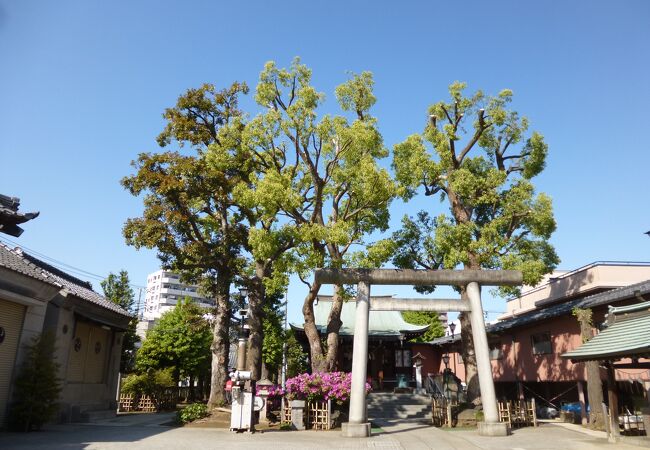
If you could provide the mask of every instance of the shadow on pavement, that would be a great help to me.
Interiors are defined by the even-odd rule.
[[[41,430],[28,433],[6,432],[0,432],[0,449],[65,449],[70,450],[85,449],[89,444],[106,443],[128,443],[138,441],[173,429],[172,427],[162,425],[170,422],[174,416],[167,413],[151,415],[149,417],[135,416],[131,417],[121,416],[92,423],[80,424],[51,425],[45,427]]]

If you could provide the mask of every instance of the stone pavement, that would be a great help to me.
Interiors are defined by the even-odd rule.
[[[207,428],[179,428],[167,426],[174,414],[128,415],[87,424],[76,424],[51,426],[42,431],[24,434],[20,433],[0,433],[0,449],[40,450],[61,449],[71,450],[84,449],[226,449],[231,448],[265,450],[298,449],[349,449],[356,448],[399,449],[466,449],[499,450],[503,449],[520,450],[583,450],[592,449],[631,450],[640,448],[619,444],[608,444],[606,439],[579,432],[552,424],[543,424],[539,427],[514,430],[513,435],[506,437],[481,437],[473,430],[441,430],[420,422],[389,421],[378,423],[382,430],[368,439],[354,439],[341,437],[340,431],[306,431],[298,432],[270,431],[252,434],[235,434],[223,429]]]

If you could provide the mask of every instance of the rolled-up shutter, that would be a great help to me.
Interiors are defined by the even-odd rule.
[[[9,398],[10,384],[14,369],[17,350],[24,319],[26,307],[22,305],[0,299],[0,427],[4,423],[6,415]]]

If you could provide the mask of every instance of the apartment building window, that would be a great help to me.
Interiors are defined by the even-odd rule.
[[[533,351],[533,354],[537,355],[542,354],[548,354],[552,353],[552,347],[551,342],[550,333],[539,333],[531,335],[531,343]]]

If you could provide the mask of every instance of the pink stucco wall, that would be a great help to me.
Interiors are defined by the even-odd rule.
[[[509,334],[491,338],[490,342],[499,342],[502,350],[502,355],[501,359],[491,361],[494,382],[513,382],[518,380],[525,382],[554,382],[586,380],[586,369],[584,363],[573,364],[570,360],[559,357],[560,355],[581,345],[581,339],[579,333],[579,327],[576,320],[573,316],[564,316],[545,322],[511,330]],[[534,355],[531,336],[540,333],[549,333],[551,338],[552,352],[548,354]],[[650,381],[650,370],[627,369],[616,371],[616,379],[621,380],[637,380]],[[455,371],[458,377],[465,381],[465,367],[456,353],[450,353],[450,368]],[[438,365],[433,367],[435,373],[445,368],[440,359],[442,351],[438,348],[432,360]],[[630,362],[624,359],[621,363]]]

